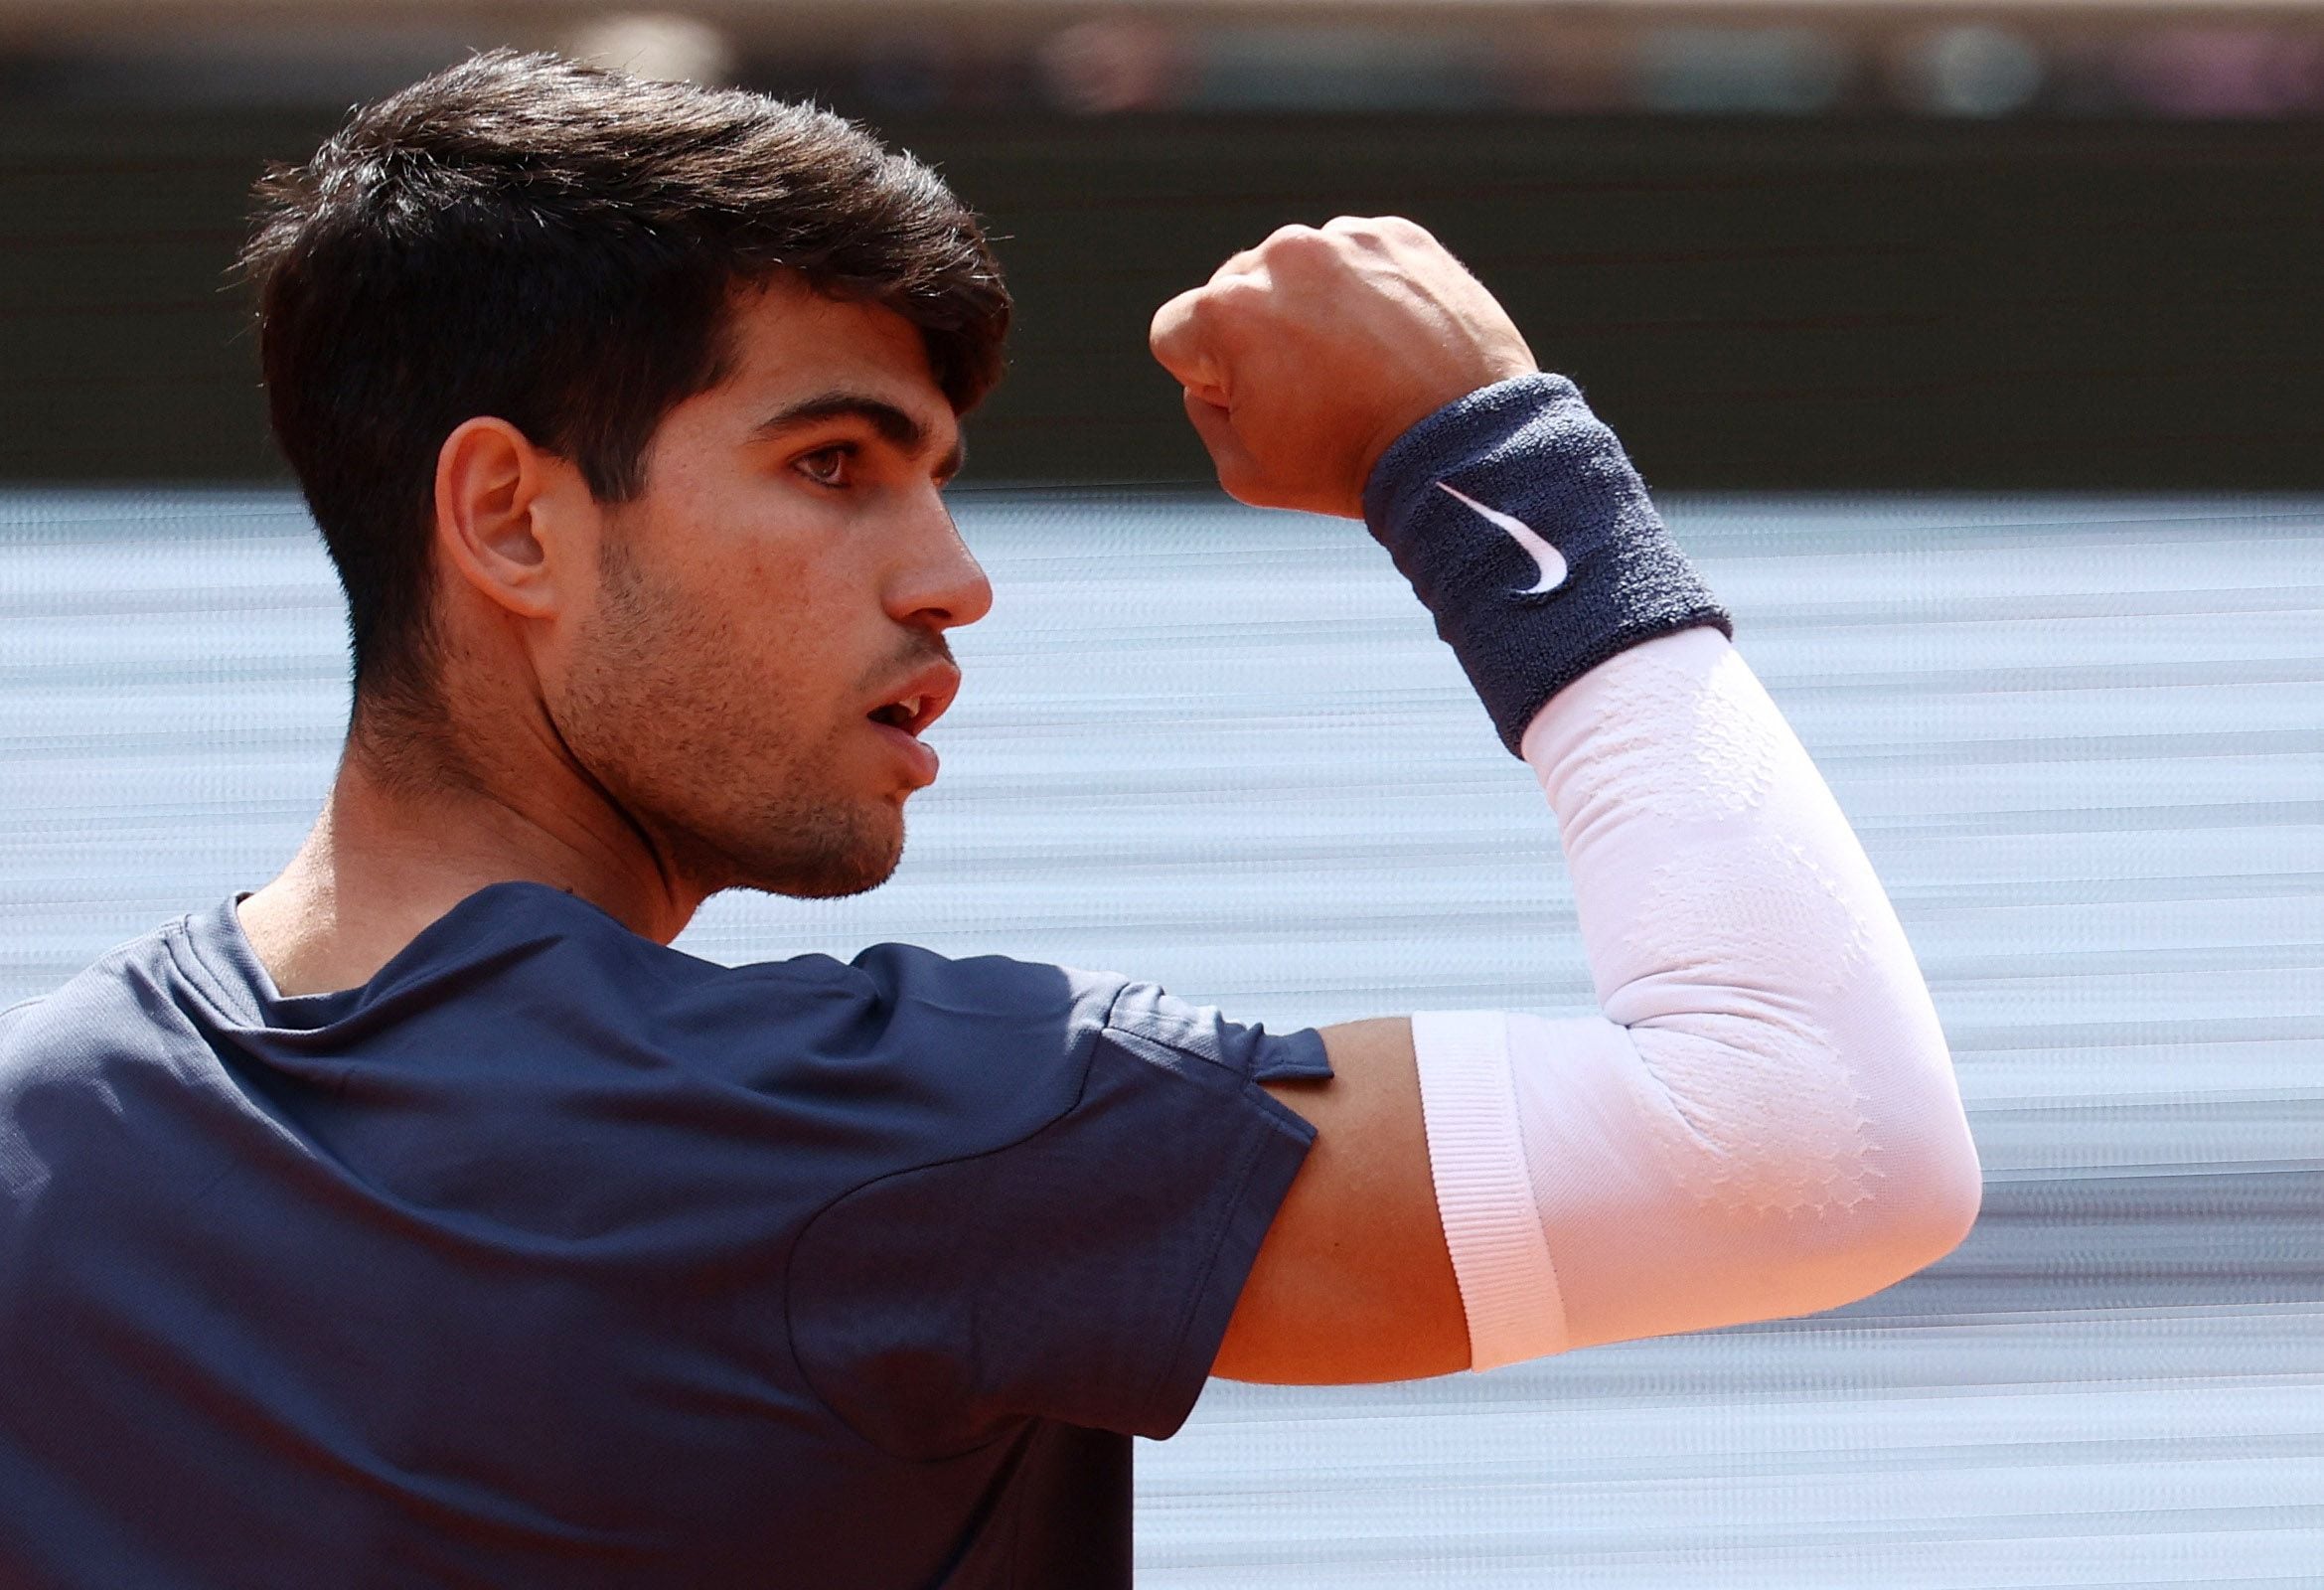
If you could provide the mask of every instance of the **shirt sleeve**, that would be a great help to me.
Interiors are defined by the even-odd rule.
[[[861,1436],[895,1455],[931,1459],[969,1450],[1034,1417],[1158,1439],[1175,1432],[1199,1394],[1260,1244],[1314,1138],[1315,1129],[1256,1085],[1264,1080],[1330,1075],[1319,1034],[1272,1034],[1135,983],[1114,996],[1100,1026],[1064,1044],[1062,1108],[1005,1146],[887,1174],[828,1205],[801,1234],[789,1271],[792,1350],[816,1394]]]

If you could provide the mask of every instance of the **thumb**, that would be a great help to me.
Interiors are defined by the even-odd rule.
[[[1220,484],[1233,497],[1256,506],[1274,506],[1247,494],[1257,490],[1260,477],[1253,458],[1233,423],[1229,410],[1188,387],[1184,395],[1184,406],[1189,420],[1213,462]]]
[[[1200,306],[1203,288],[1177,294],[1156,311],[1150,330],[1150,347],[1158,362],[1192,395],[1199,395],[1204,401],[1223,408],[1228,398],[1223,373],[1213,356],[1202,333]]]

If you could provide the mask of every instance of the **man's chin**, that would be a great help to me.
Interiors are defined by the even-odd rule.
[[[788,848],[780,855],[760,858],[756,864],[745,868],[737,886],[768,893],[803,899],[840,898],[867,892],[888,880],[899,867],[903,849],[903,836],[899,822],[891,835],[857,832],[826,836],[828,842],[810,849]]]
[[[868,892],[886,881],[894,873],[896,867],[892,864],[885,868],[849,874],[823,874],[746,882],[743,886],[757,891],[804,899],[842,898]]]

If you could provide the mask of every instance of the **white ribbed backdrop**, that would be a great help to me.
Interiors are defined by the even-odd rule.
[[[1769,1590],[2324,1585],[2324,500],[1674,499],[1668,516],[1737,616],[1740,643],[1830,778],[1894,894],[1951,1037],[1989,1180],[1984,1221],[1960,1253],[1880,1299],[1816,1320],[1590,1352],[1474,1378],[1330,1392],[1214,1385],[1179,1438],[1140,1449],[1140,1582],[1150,1586],[1765,1587]],[[957,509],[1000,593],[993,617],[956,638],[968,687],[935,732],[945,775],[916,801],[903,871],[871,896],[817,904],[732,896],[711,904],[684,944],[722,961],[852,949],[881,938],[1117,968],[1278,1027],[1447,1005],[1570,1011],[1590,997],[1548,814],[1381,553],[1355,527],[1165,495],[963,492]],[[344,712],[338,595],[298,504],[283,495],[152,491],[0,496],[0,1001],[38,994],[123,937],[268,876],[303,833],[330,773]]]

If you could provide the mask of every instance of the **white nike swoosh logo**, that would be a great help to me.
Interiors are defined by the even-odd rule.
[[[1439,481],[1439,488],[1508,534],[1535,561],[1539,569],[1539,580],[1535,585],[1516,594],[1531,595],[1547,593],[1559,587],[1567,579],[1568,565],[1563,556],[1528,526],[1513,516],[1481,504],[1445,482]]]

